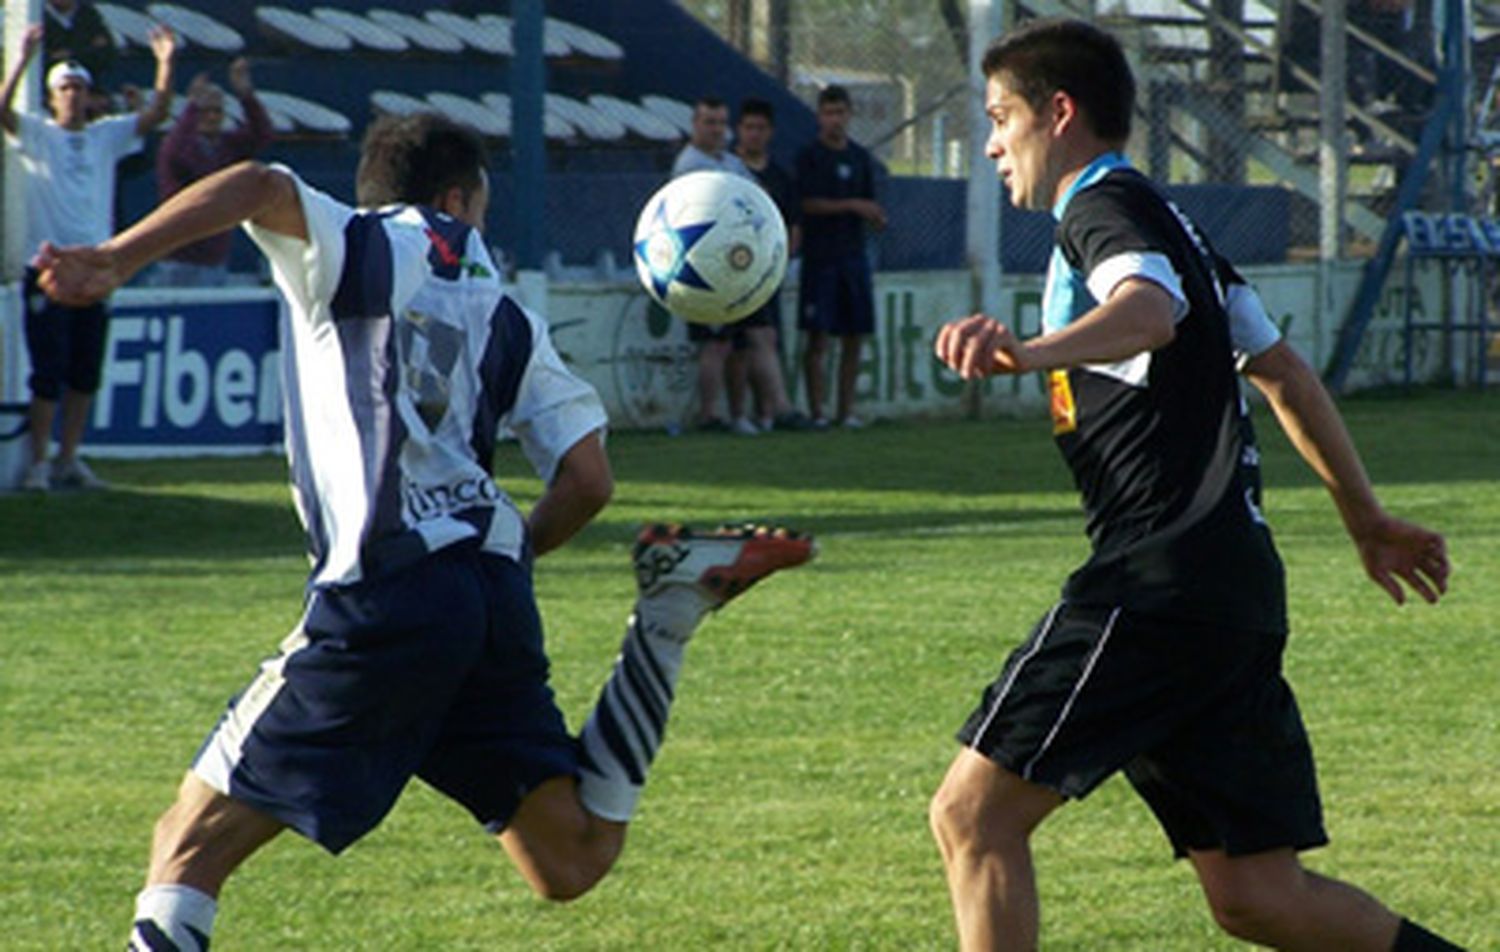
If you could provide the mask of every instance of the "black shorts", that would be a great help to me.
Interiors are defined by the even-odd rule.
[[[798,324],[799,329],[841,336],[871,335],[874,331],[873,281],[868,259],[861,253],[840,258],[816,261],[804,259],[802,264]]]
[[[503,828],[525,795],[550,777],[576,775],[579,755],[548,685],[548,663],[528,570],[509,559],[480,553],[474,545],[463,542],[379,579],[312,592],[302,623],[229,708],[200,751],[192,770],[213,788],[276,818],[333,852],[341,851],[379,823],[414,775],[461,804],[493,832]]]
[[[688,337],[691,342],[698,343],[709,341],[731,341],[735,350],[745,350],[749,345],[746,330],[758,327],[770,327],[779,329],[780,321],[779,295],[774,295],[766,305],[738,321],[720,325],[706,325],[688,321]]]
[[[1312,754],[1294,697],[1280,670],[1285,634],[1235,631],[1106,608],[1084,607],[1062,603],[1049,612],[1011,656],[957,736],[961,742],[1027,780],[1071,798],[1082,798],[1120,768],[1156,815],[1179,857],[1189,850],[1221,849],[1234,856],[1281,848],[1305,849],[1326,843]]]
[[[83,308],[66,307],[51,300],[37,287],[38,272],[29,266],[25,271],[23,288],[24,332],[32,370],[29,380],[31,392],[42,399],[57,401],[65,388],[81,393],[92,394],[99,390],[108,316],[107,306],[102,302]]]

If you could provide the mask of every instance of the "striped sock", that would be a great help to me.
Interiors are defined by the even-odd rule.
[[[146,887],[137,897],[135,919],[127,945],[127,952],[208,952],[217,902],[205,893],[186,885],[166,884]]]
[[[660,594],[638,601],[612,672],[586,725],[580,733],[581,761],[580,797],[586,809],[603,819],[627,823],[633,815],[650,765],[662,742],[687,641],[712,603],[689,586],[673,586]]]

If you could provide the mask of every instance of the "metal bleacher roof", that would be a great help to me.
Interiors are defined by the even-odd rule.
[[[466,124],[487,137],[504,137],[510,134],[510,116],[501,114],[481,102],[450,92],[435,91],[427,93],[426,100],[441,113],[456,122]]]
[[[329,7],[315,7],[310,12],[313,17],[329,26],[347,33],[357,45],[376,52],[391,53],[404,53],[412,46],[408,39],[398,32],[353,12]]]
[[[303,13],[288,8],[275,6],[258,6],[255,11],[255,16],[262,30],[278,41],[287,45],[307,47],[318,51],[333,52],[349,51],[355,45],[348,33]]]
[[[587,97],[589,105],[621,122],[634,134],[649,141],[662,142],[674,142],[682,137],[675,125],[644,107],[607,94],[594,94]]]
[[[464,48],[464,42],[459,37],[424,20],[401,12],[384,8],[375,8],[368,11],[367,16],[376,23],[402,35],[414,45],[430,52],[452,54],[460,53]]]
[[[423,14],[427,22],[459,39],[465,45],[482,53],[500,56],[510,56],[514,54],[509,20],[500,24],[501,17],[482,16],[473,18],[441,10],[428,10]]]
[[[152,3],[146,9],[148,14],[194,44],[223,53],[237,53],[245,48],[245,40],[239,32],[207,14],[171,3]]]
[[[97,3],[96,8],[116,38],[117,46],[129,44],[149,48],[149,33],[155,21],[137,10],[111,3]]]
[[[629,129],[617,118],[599,110],[589,104],[562,94],[550,92],[545,94],[544,107],[548,113],[555,114],[577,129],[581,136],[597,142],[613,142],[625,138]]]
[[[683,101],[656,94],[648,94],[641,98],[642,106],[674,125],[682,135],[689,135],[692,130],[693,105]]]
[[[298,130],[314,134],[340,136],[348,135],[352,129],[352,121],[340,111],[301,96],[257,88],[256,94],[274,121],[278,113],[292,121]]]
[[[377,113],[403,116],[421,112],[431,112],[436,110],[432,104],[422,99],[402,92],[386,89],[372,91],[369,98],[370,104]]]

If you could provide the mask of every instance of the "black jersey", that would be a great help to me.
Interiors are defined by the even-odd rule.
[[[1046,328],[1053,331],[1085,313],[1126,277],[1143,277],[1164,286],[1178,303],[1175,339],[1163,348],[1112,364],[1090,364],[1051,373],[1050,392],[1056,441],[1082,495],[1093,552],[1065,584],[1064,599],[1081,604],[1113,605],[1245,630],[1284,631],[1285,623],[1283,569],[1259,510],[1259,457],[1235,370],[1224,292],[1213,251],[1189,220],[1121,156],[1111,153],[1092,163],[1057,205],[1057,243],[1042,303]]]
[[[822,198],[839,200],[853,198],[873,199],[875,195],[875,169],[872,157],[866,149],[850,139],[842,149],[835,150],[816,139],[801,150],[796,160],[796,187],[801,199]],[[803,260],[832,260],[864,253],[866,230],[864,219],[853,213],[803,215]]]

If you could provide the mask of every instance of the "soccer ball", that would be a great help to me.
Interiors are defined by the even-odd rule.
[[[747,178],[721,171],[699,171],[676,178],[656,192],[642,208],[634,233],[634,255],[638,276],[652,298],[677,317],[700,324],[717,325],[739,320],[761,308],[778,289],[786,271],[788,252],[787,230],[777,207],[764,190]]]

